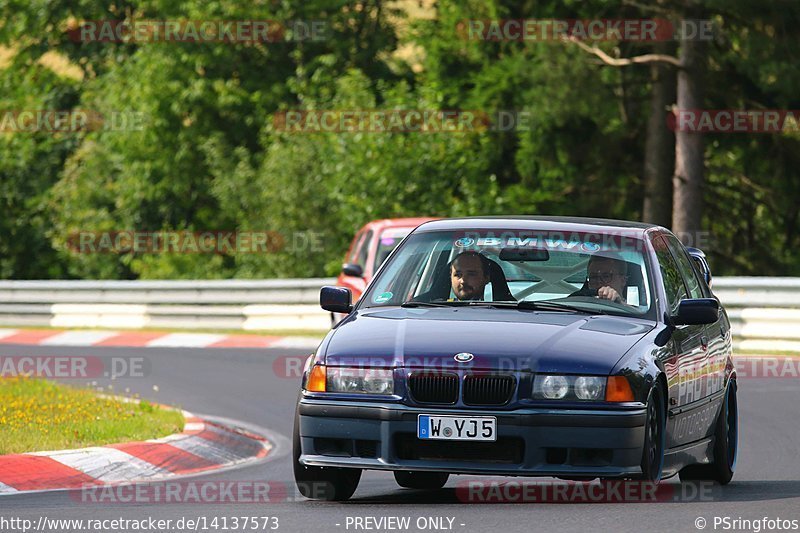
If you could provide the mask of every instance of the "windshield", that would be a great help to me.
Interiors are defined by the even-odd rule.
[[[650,312],[652,301],[647,263],[643,255],[644,241],[626,236],[592,233],[565,233],[509,230],[427,232],[414,234],[396,252],[362,299],[362,308],[403,305],[413,307],[448,305],[471,305],[492,308],[515,307],[607,314],[619,314],[644,317]]]

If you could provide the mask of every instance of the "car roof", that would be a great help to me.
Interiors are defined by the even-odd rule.
[[[426,222],[436,220],[435,218],[425,217],[412,217],[408,218],[379,219],[371,221],[364,225],[359,231],[368,228],[375,230],[380,230],[388,228],[401,227],[405,227],[414,228]]]
[[[471,217],[442,219],[424,223],[415,232],[428,232],[446,230],[491,229],[514,229],[518,230],[605,233],[613,233],[626,236],[642,238],[647,230],[652,229],[666,230],[660,226],[646,223],[611,219],[575,217],[549,216],[483,216],[479,217]]]

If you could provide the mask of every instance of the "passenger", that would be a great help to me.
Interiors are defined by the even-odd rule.
[[[628,304],[622,295],[625,291],[627,284],[627,263],[620,258],[598,255],[594,255],[590,258],[587,270],[587,281],[585,287],[570,296],[593,296],[619,303]]]

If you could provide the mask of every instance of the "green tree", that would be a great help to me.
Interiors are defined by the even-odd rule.
[[[19,112],[31,112],[46,109],[70,109],[78,99],[76,81],[56,75],[49,69],[40,65],[22,68],[13,65],[6,68],[0,68],[0,109],[2,113],[4,132],[0,132],[0,278],[41,278],[60,277],[66,274],[66,263],[60,259],[50,240],[54,235],[50,222],[50,214],[45,198],[46,191],[57,181],[59,171],[68,156],[79,143],[79,138],[73,133],[14,131],[17,127],[26,125],[17,120]]]

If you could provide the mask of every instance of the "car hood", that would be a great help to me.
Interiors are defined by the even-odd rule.
[[[334,330],[323,347],[325,364],[336,366],[389,366],[438,369],[513,370],[597,374],[609,374],[625,353],[656,325],[652,322],[634,318],[600,315],[507,309],[463,308],[409,309],[390,308],[386,309],[367,309],[350,316]],[[454,356],[461,353],[473,354],[472,361],[458,363]]]

